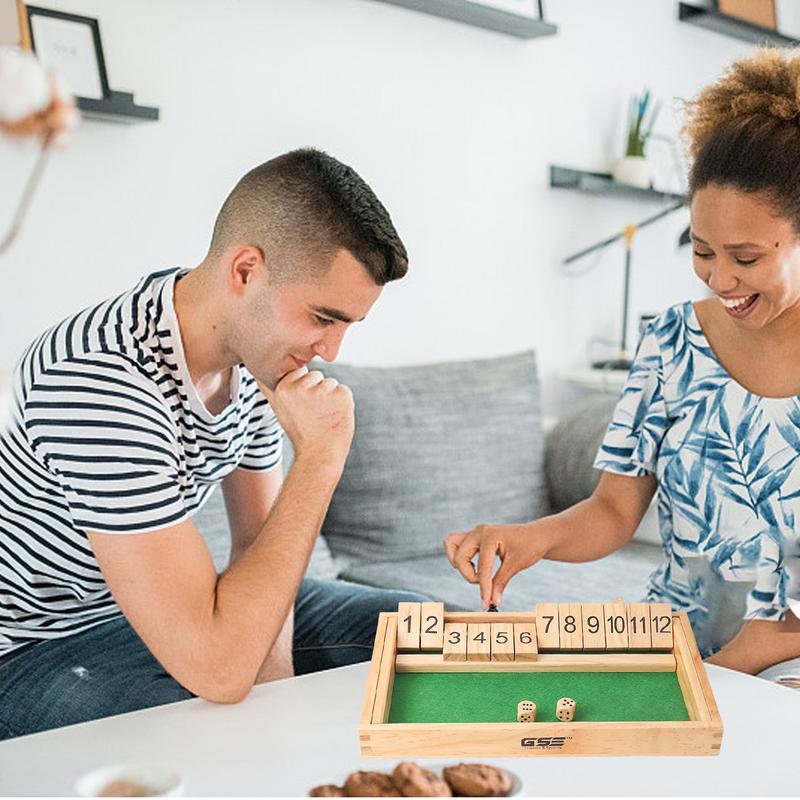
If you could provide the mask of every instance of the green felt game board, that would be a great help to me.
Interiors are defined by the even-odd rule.
[[[537,706],[536,722],[557,722],[555,711],[558,699],[567,696],[576,700],[576,721],[689,721],[688,715],[676,674],[669,672],[455,672],[451,673],[400,673],[395,676],[388,723],[516,722],[517,704],[523,700],[532,700]]]

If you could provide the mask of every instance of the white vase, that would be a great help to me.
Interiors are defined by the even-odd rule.
[[[613,179],[617,182],[640,188],[647,189],[651,188],[651,176],[649,166],[647,160],[644,156],[627,156],[617,161],[612,172]]]

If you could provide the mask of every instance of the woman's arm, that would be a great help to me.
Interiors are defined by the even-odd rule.
[[[800,620],[789,610],[783,622],[777,622],[765,620],[753,620],[746,622],[738,634],[717,653],[706,659],[706,662],[754,675],[778,663],[794,658],[800,657]]]
[[[656,480],[654,476],[631,477],[605,471],[594,493],[587,499],[558,514],[520,525],[481,525],[469,532],[453,532],[444,541],[445,550],[453,567],[459,570],[467,581],[480,584],[482,604],[486,608],[490,604],[499,605],[505,587],[514,575],[544,558],[557,561],[580,562],[599,559],[619,549],[633,536],[656,490]],[[493,577],[492,571],[497,556],[502,563]],[[472,561],[477,554],[477,568]]]

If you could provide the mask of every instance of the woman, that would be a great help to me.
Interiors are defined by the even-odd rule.
[[[688,612],[702,653],[710,662],[753,674],[800,655],[800,623],[788,609],[788,599],[798,598],[798,523],[800,519],[800,56],[778,50],[765,50],[734,64],[727,74],[688,105],[686,133],[692,163],[689,180],[694,270],[715,296],[671,308],[651,322],[641,341],[625,387],[594,465],[604,471],[593,496],[559,514],[522,525],[481,526],[468,533],[452,533],[444,542],[449,559],[468,581],[480,584],[483,605],[498,604],[509,578],[540,560],[589,561],[610,554],[630,540],[657,490],[664,562],[650,578],[645,599]],[[492,576],[496,555],[502,564]]]

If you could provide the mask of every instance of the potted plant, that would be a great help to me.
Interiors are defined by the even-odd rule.
[[[661,105],[656,102],[647,116],[651,103],[651,94],[648,88],[640,97],[634,95],[631,99],[628,116],[627,137],[626,151],[625,156],[616,163],[613,172],[613,177],[615,181],[642,188],[650,188],[651,184],[650,172],[645,155],[645,147],[650,136]]]

